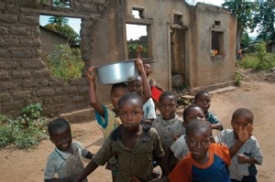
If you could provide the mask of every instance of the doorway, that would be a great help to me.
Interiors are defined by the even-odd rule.
[[[171,50],[171,68],[172,76],[176,74],[180,74],[184,75],[185,63],[185,53],[186,49],[185,40],[185,29],[180,27],[181,26],[175,27],[171,26],[170,29]]]

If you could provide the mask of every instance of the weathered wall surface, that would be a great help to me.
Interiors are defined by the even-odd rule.
[[[191,61],[190,70],[190,87],[194,90],[221,87],[226,85],[231,84],[234,79],[235,63],[235,44],[236,40],[235,38],[237,21],[235,16],[231,15],[228,11],[218,7],[205,5],[200,3],[195,7],[193,9],[193,15],[194,31],[192,31],[193,40],[193,50],[192,54],[196,57]],[[222,55],[219,57],[211,57],[210,53],[211,47],[211,31],[221,31],[223,35],[222,38]],[[220,22],[220,25],[214,25],[216,21]]]
[[[84,78],[75,79],[71,80],[69,84],[65,85],[62,79],[53,78],[41,58],[41,44],[39,24],[39,15],[44,13],[67,16],[72,15],[83,19],[81,36],[83,40],[81,43],[83,59],[88,63],[90,59],[92,47],[91,45],[92,39],[92,32],[90,31],[96,21],[94,17],[101,17],[106,8],[105,0],[101,1],[97,0],[94,4],[92,0],[80,0],[73,1],[73,8],[69,9],[55,8],[42,6],[31,0],[7,0],[4,2],[0,2],[0,92],[0,110],[2,114],[16,115],[20,112],[22,107],[34,103],[43,103],[44,115],[50,115],[52,116],[71,111],[88,107],[88,89],[86,81]]]
[[[114,61],[127,58],[126,47],[126,34],[125,23],[131,23],[149,26],[148,27],[149,48],[151,48],[151,54],[154,70],[153,76],[158,83],[167,89],[171,89],[171,78],[173,70],[183,74],[187,83],[193,92],[199,89],[212,89],[230,84],[234,79],[235,49],[235,44],[236,17],[220,7],[202,4],[192,7],[185,3],[179,0],[161,1],[157,0],[153,1],[141,0],[121,0],[110,4],[110,8],[103,19],[95,26],[98,27],[94,31],[94,44],[97,48],[96,54],[92,55],[92,59],[94,64],[100,63],[100,58]],[[172,70],[171,49],[171,36],[170,38],[171,27],[174,27],[174,15],[179,15],[183,18],[180,26],[184,33],[182,37],[184,45],[183,59],[184,63],[179,62],[173,66],[177,68]],[[223,31],[223,53],[222,58],[214,58],[210,56],[211,48],[211,30]],[[144,18],[140,19],[135,19],[132,15],[132,9],[139,9],[143,11]],[[212,27],[215,21],[220,21],[220,25],[216,27]],[[108,33],[108,40],[103,38]],[[103,50],[110,54],[103,55]],[[180,66],[182,70],[178,70]],[[99,30],[105,30],[104,32]]]
[[[235,42],[236,18],[221,8],[200,4],[195,7],[191,7],[180,0],[92,0],[72,0],[72,8],[58,8],[37,4],[35,0],[7,0],[0,3],[0,112],[6,114],[18,114],[21,108],[31,103],[43,102],[45,115],[55,115],[81,109],[88,108],[88,88],[84,78],[74,79],[67,85],[60,79],[53,78],[41,58],[41,33],[39,29],[39,14],[56,15],[81,18],[81,52],[87,68],[90,65],[101,65],[116,61],[127,60],[126,23],[147,25],[148,29],[149,55],[155,63],[153,76],[160,85],[167,89],[171,89],[172,66],[176,67],[176,71],[184,74],[185,79],[192,91],[204,88],[212,88],[230,84],[234,80]],[[210,56],[211,32],[211,27],[216,20],[221,22],[219,29],[223,31],[224,58],[220,59],[214,59]],[[182,62],[171,65],[171,32],[175,27],[185,33],[181,37],[183,51],[181,53],[184,57]],[[104,103],[109,103],[109,97],[110,91],[109,86],[98,85],[98,99]],[[140,20],[132,17],[132,8],[142,9],[144,17]],[[175,14],[182,18],[179,24],[175,25]],[[182,69],[177,71],[179,65]]]

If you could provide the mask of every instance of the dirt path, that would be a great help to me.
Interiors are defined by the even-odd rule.
[[[223,122],[226,128],[230,128],[230,122],[231,116],[234,110],[241,107],[245,107],[251,109],[255,115],[254,134],[261,145],[264,156],[264,161],[263,166],[258,167],[259,171],[258,177],[258,181],[263,182],[272,182],[275,178],[275,166],[272,161],[275,161],[275,142],[271,141],[274,134],[274,128],[275,122],[271,119],[275,118],[274,105],[275,107],[275,84],[269,84],[271,83],[250,81],[251,82],[244,82],[242,86],[236,90],[220,94],[215,94],[212,98],[212,104],[210,110],[216,114]],[[48,154],[54,149],[54,145],[49,141],[44,141],[39,145],[37,149],[26,151],[18,150],[11,146],[0,150],[0,171],[1,181],[8,182],[34,182],[43,181],[43,171]],[[101,132],[98,128],[96,122],[87,122],[89,123],[72,124],[75,139],[81,142],[92,152],[96,152],[103,142]],[[89,181],[98,182],[111,182],[110,172],[104,169],[104,167],[99,167],[93,174],[88,177]],[[179,110],[178,113],[181,114],[183,110]]]

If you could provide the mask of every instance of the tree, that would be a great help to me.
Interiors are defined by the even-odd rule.
[[[71,42],[79,42],[80,38],[78,33],[75,32],[73,28],[71,28],[68,24],[68,18],[64,17],[56,16],[54,16],[49,18],[49,24],[45,25],[45,29],[46,28],[50,30],[60,34],[66,37]]]
[[[235,0],[231,1],[227,1],[221,5],[225,8],[227,9],[232,13],[237,15],[237,21],[238,19],[237,25],[236,44],[236,53],[240,48],[240,44],[242,35],[245,29],[252,28],[250,27],[255,27],[253,17],[258,7],[258,3],[248,2],[247,2],[244,0]]]
[[[259,7],[259,11],[255,14],[254,19],[254,24],[255,26],[252,28],[256,28],[256,27],[256,25],[259,25],[257,28],[258,30],[256,31],[260,33],[259,34],[257,38],[259,40],[268,42],[271,41],[275,41],[275,29],[274,25],[275,19],[275,3],[273,2],[263,2],[265,3],[261,3]]]

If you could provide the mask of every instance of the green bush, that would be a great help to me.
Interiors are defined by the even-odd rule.
[[[45,139],[49,138],[48,137],[45,132],[46,130],[46,126],[48,122],[48,118],[41,117],[42,106],[43,105],[39,103],[37,104],[32,104],[22,109],[22,115],[14,119],[12,119],[6,116],[0,114],[0,147],[4,147],[10,144],[13,144],[19,148],[22,149],[33,147],[39,144],[41,140]]]
[[[240,86],[241,84],[242,77],[241,73],[240,73],[236,71],[235,74],[235,78],[234,85],[236,86]]]
[[[67,84],[71,78],[77,78],[81,77],[82,73],[82,69],[83,69],[85,65],[84,62],[81,57],[81,53],[79,48],[72,48],[67,44],[61,44],[56,46],[53,52],[48,56],[47,65],[51,71],[54,76],[58,78],[63,78]]]
[[[264,42],[259,43],[255,44],[255,48],[256,52],[255,54],[246,55],[244,59],[240,61],[237,62],[237,66],[240,66],[244,68],[250,68],[253,70],[267,70],[273,68],[275,65],[275,55],[270,53],[267,53],[266,48],[266,43]]]

